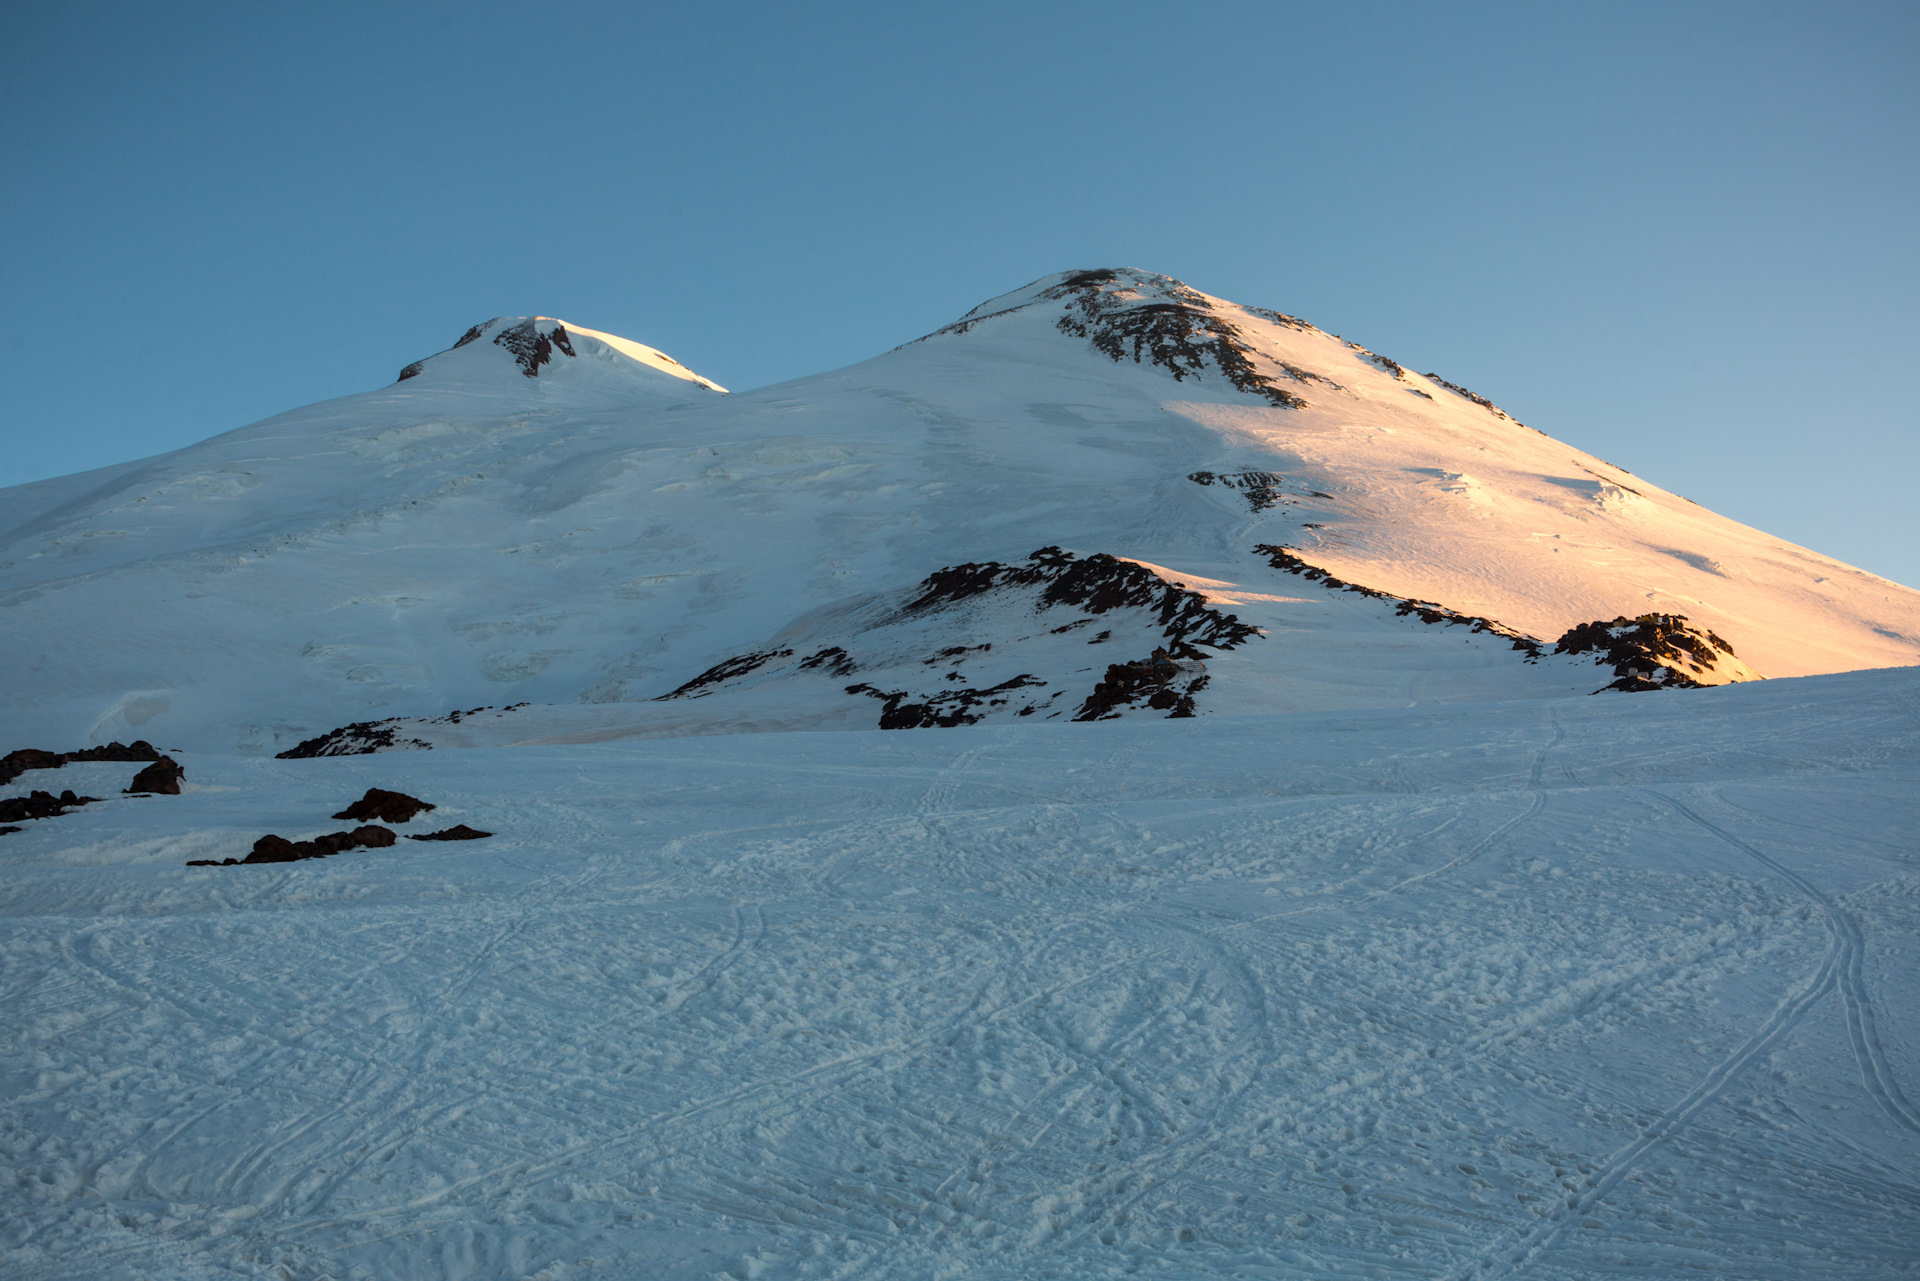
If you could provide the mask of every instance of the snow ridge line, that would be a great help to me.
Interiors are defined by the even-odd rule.
[[[1844,948],[1846,963],[1838,977],[1851,1046],[1861,1073],[1862,1085],[1891,1120],[1909,1131],[1920,1135],[1920,1111],[1906,1098],[1888,1064],[1878,1036],[1864,979],[1864,940],[1857,923],[1830,898],[1798,874],[1705,819],[1674,798],[1658,792],[1652,792],[1687,819],[1782,876],[1820,908],[1837,943]]]

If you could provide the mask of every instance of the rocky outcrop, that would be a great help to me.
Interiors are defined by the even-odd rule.
[[[1216,372],[1236,389],[1281,408],[1304,409],[1308,402],[1282,383],[1318,382],[1337,388],[1331,379],[1261,355],[1246,340],[1245,332],[1217,310],[1209,299],[1176,279],[1131,269],[1100,269],[1070,272],[1023,303],[997,311],[970,315],[927,336],[964,334],[983,323],[1039,303],[1065,303],[1055,323],[1059,331],[1083,339],[1116,363],[1128,360],[1161,368],[1180,381]],[[1246,312],[1295,329],[1312,329],[1307,323],[1281,313],[1249,308]]]
[[[1169,718],[1186,718],[1195,715],[1194,696],[1208,684],[1208,676],[1200,674],[1197,662],[1184,662],[1163,647],[1147,659],[1112,665],[1072,719],[1082,721],[1116,718],[1121,707],[1142,703],[1153,709],[1167,711]]]
[[[951,727],[976,723],[983,718],[983,710],[1006,705],[1010,700],[1005,696],[1020,688],[1044,686],[1045,682],[1029,674],[1022,674],[985,689],[940,689],[931,694],[916,694],[907,690],[883,691],[864,683],[846,687],[847,694],[862,694],[882,700],[884,706],[877,726],[882,729],[899,729]]]
[[[169,756],[163,756],[137,773],[125,792],[129,794],[155,794],[180,795],[180,782],[185,770]]]
[[[336,819],[363,822],[374,820],[391,823],[404,823],[421,813],[435,810],[436,805],[402,793],[378,788],[369,788],[363,797],[332,817]]]
[[[123,745],[116,741],[106,745],[60,753],[34,749],[19,749],[0,759],[0,786],[9,783],[27,770],[59,768],[68,763],[81,762],[153,762],[161,759],[161,753],[145,740],[137,740],[132,745]]]
[[[916,596],[901,611],[913,615],[1009,585],[1040,586],[1039,609],[1073,605],[1091,616],[1122,609],[1139,609],[1156,616],[1163,638],[1229,649],[1258,634],[1258,629],[1209,607],[1204,596],[1162,578],[1138,563],[1098,553],[1082,558],[1055,546],[1033,551],[1025,564],[969,563],[936,571],[920,583]]]
[[[526,377],[536,377],[541,367],[551,362],[553,350],[557,349],[570,358],[576,355],[565,327],[557,322],[548,322],[548,327],[543,328],[538,318],[532,318],[505,329],[494,338],[494,343],[512,354]]]
[[[489,838],[493,833],[477,830],[462,823],[453,827],[423,834],[410,834],[407,839],[419,841],[462,841]]]
[[[878,728],[889,729],[944,728],[974,724],[990,716],[1068,715],[1074,701],[1061,701],[1089,670],[1082,645],[1104,644],[1117,634],[1130,646],[1142,642],[1192,669],[1164,688],[1134,680],[1134,667],[1156,670],[1151,659],[1107,666],[1108,677],[1086,696],[1097,718],[1130,706],[1177,716],[1194,714],[1194,696],[1204,685],[1202,650],[1226,651],[1259,634],[1258,629],[1209,606],[1205,597],[1137,563],[1101,553],[1085,556],[1045,546],[1021,562],[970,562],[935,570],[893,604],[877,597],[858,623],[801,659],[793,646],[770,647],[727,658],[674,689],[661,700],[690,699],[813,674],[836,677],[865,673],[868,679],[840,687],[845,694],[879,701]]]
[[[1731,645],[1712,631],[1693,628],[1684,615],[1651,614],[1584,623],[1569,629],[1554,643],[1555,654],[1592,655],[1597,663],[1611,667],[1617,678],[1603,689],[1636,692],[1674,688],[1695,688],[1724,681],[1701,679],[1715,673],[1726,661],[1737,658]]]
[[[374,825],[365,825],[348,832],[331,833],[305,841],[291,841],[271,833],[258,839],[245,859],[191,860],[186,866],[230,866],[256,864],[286,863],[324,857],[359,848],[386,848],[395,845],[397,837],[390,829]]]
[[[298,759],[369,754],[393,750],[428,750],[431,744],[415,738],[403,739],[397,738],[397,720],[352,723],[303,741],[293,748],[276,754],[276,759]]]
[[[33,790],[26,796],[0,800],[0,822],[12,823],[24,820],[35,820],[61,815],[66,809],[96,802],[101,798],[76,795],[70,788],[56,796],[44,790]]]
[[[1237,326],[1215,313],[1206,297],[1177,281],[1155,277],[1156,288],[1138,289],[1139,282],[1110,269],[1076,273],[1040,295],[1044,298],[1065,300],[1069,307],[1056,323],[1059,330],[1085,339],[1116,363],[1128,358],[1164,369],[1179,381],[1205,373],[1210,366],[1239,391],[1260,397],[1276,407],[1300,409],[1308,403],[1261,369],[1257,357]],[[1277,367],[1284,377],[1299,379],[1283,367]]]
[[[22,773],[32,770],[60,768],[65,762],[64,755],[37,749],[21,749],[9,753],[0,760],[0,785],[10,783]]]

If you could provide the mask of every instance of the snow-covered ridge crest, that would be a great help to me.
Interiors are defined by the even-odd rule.
[[[632,363],[718,393],[728,389],[690,370],[666,354],[641,343],[546,316],[498,317],[468,329],[448,350],[410,364],[401,370],[397,380],[402,382],[441,370],[470,378],[477,369],[502,370],[514,366],[526,378],[535,378],[575,360],[591,360],[622,367]],[[500,351],[487,350],[487,343]]]

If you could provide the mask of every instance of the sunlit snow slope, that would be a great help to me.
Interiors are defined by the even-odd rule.
[[[1112,664],[1144,663],[1167,640],[1143,614],[968,599],[927,629],[925,652],[872,641],[870,624],[896,625],[930,576],[967,563],[1018,566],[1043,547],[1137,562],[1260,634],[1229,648],[1197,648],[1195,710],[1299,710],[1588,693],[1614,679],[1613,669],[1549,652],[1568,627],[1622,617],[1680,615],[1733,650],[1694,674],[1707,683],[1920,662],[1920,594],[1730,521],[1517,423],[1477,398],[1279,313],[1241,307],[1139,271],[1055,275],[985,305],[946,329],[860,365],[735,396],[648,347],[544,318],[493,320],[384,389],[297,410],[158,458],[0,492],[0,713],[27,738],[64,744],[138,736],[212,749],[271,753],[343,724],[531,702],[490,740],[876,724],[886,705],[927,707],[942,687],[984,692],[1018,677],[1041,683],[1041,704],[977,702],[982,717],[1078,715]],[[719,680],[695,698],[653,702],[722,663],[816,643],[756,668],[758,686]],[[868,642],[875,669],[800,663],[834,647],[858,655]],[[1472,622],[1424,622],[1397,602],[1426,602]],[[1331,589],[1302,566],[1384,595]],[[1514,650],[1515,635],[1546,643],[1537,662]]]

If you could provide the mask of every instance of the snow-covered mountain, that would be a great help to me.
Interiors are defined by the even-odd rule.
[[[355,1277],[461,1281],[1391,1277],[1454,1281],[1911,1276],[1920,1239],[1919,667],[1757,681],[1920,660],[1920,595],[1740,526],[1513,421],[1482,398],[1280,314],[1237,306],[1138,271],[1051,276],[863,365],[736,395],[650,348],[544,316],[493,319],[383,389],[298,410],[161,457],[0,493],[0,1094],[0,1273],[10,1281]]]
[[[274,753],[355,722],[402,742],[473,742],[1090,716],[1355,708],[1721,682],[1920,662],[1920,594],[1731,521],[1513,420],[1483,397],[1276,312],[1232,304],[1147,272],[1103,269],[1055,275],[984,304],[939,332],[849,368],[736,395],[649,347],[551,318],[500,318],[472,328],[449,350],[406,366],[394,386],[293,411],[164,456],[0,492],[0,634],[10,655],[0,707],[26,737],[64,743],[141,736],[216,750]]]

